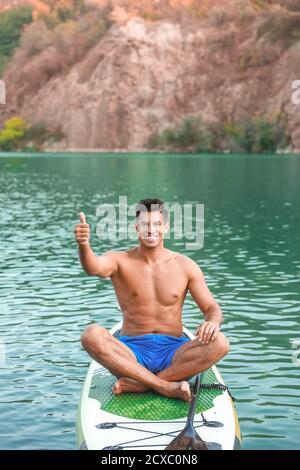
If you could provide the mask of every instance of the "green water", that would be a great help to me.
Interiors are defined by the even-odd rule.
[[[300,303],[299,275],[300,271],[300,192],[299,188],[300,156],[265,156],[113,155],[2,155],[0,159],[1,250],[0,290],[1,294],[0,341],[0,412],[2,424],[0,431],[0,448],[5,449],[75,449],[75,421],[77,404],[89,360],[79,343],[80,332],[91,322],[98,322],[109,329],[121,318],[110,281],[86,276],[80,267],[73,231],[80,210],[84,211],[92,228],[92,244],[96,253],[135,245],[133,241],[99,240],[96,235],[96,208],[104,202],[117,203],[120,195],[127,196],[130,204],[143,197],[159,197],[170,202],[196,201],[205,205],[205,243],[201,250],[186,250],[186,240],[168,240],[165,246],[191,256],[203,269],[209,286],[224,312],[225,322],[222,328],[231,341],[231,352],[218,366],[235,397],[244,440],[243,449],[299,449],[300,401],[300,364],[292,361],[293,341],[300,339],[299,323]],[[203,317],[189,296],[185,302],[184,323],[194,330]]]

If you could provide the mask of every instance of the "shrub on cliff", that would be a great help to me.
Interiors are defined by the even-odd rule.
[[[178,127],[165,129],[162,133],[155,133],[151,134],[147,144],[148,148],[153,148],[170,149],[182,151],[211,152],[215,151],[215,136],[203,123],[199,117],[186,117]]]
[[[185,118],[179,127],[165,129],[162,133],[158,132],[151,134],[147,143],[148,148],[158,148],[164,150],[187,151],[199,153],[224,152],[239,153],[273,153],[280,149],[284,149],[291,143],[286,129],[287,125],[286,118],[284,115],[280,115],[275,118],[269,119],[260,117],[248,118],[238,123],[232,122],[209,124],[205,124],[198,118]]]
[[[285,50],[300,40],[300,33],[299,29],[300,19],[300,15],[299,11],[294,11],[290,12],[285,9],[273,9],[264,14],[264,20],[259,27],[257,31],[257,39],[264,38],[267,43],[268,44],[279,42]]]
[[[20,143],[26,132],[27,127],[26,122],[22,119],[18,117],[13,117],[4,122],[4,127],[0,131],[0,150],[5,151],[9,151],[13,150],[18,147]]]
[[[4,126],[0,131],[0,151],[14,151],[19,150],[24,151],[28,150],[33,151],[38,151],[43,150],[43,144],[48,141],[55,142],[61,140],[64,136],[62,132],[58,129],[56,131],[50,132],[43,123],[40,123],[29,127],[25,120],[19,117],[13,117],[4,122]]]
[[[32,19],[32,7],[25,5],[27,6],[20,6],[14,9],[0,13],[0,74],[5,66],[8,60],[12,55],[14,51],[19,44],[20,37],[23,29],[24,25],[31,23]]]
[[[280,116],[279,118],[273,119],[268,119],[260,117],[250,118],[246,119],[238,125],[233,123],[227,124],[224,126],[225,132],[224,145],[231,151],[238,151],[248,153],[273,153],[277,151],[277,149],[283,149],[289,145],[289,138],[286,129],[286,120],[284,116]]]
[[[105,34],[111,26],[111,23],[106,16],[97,9],[90,11],[76,18],[71,18],[68,20],[50,26],[44,18],[41,18],[30,25],[22,35],[21,44],[22,55],[29,57],[39,54],[47,49],[51,49],[56,57],[57,62],[63,61],[63,65],[71,64],[82,57],[87,50],[98,42]],[[59,63],[55,69],[61,69]]]
[[[54,34],[52,30],[47,27],[43,20],[37,20],[29,26],[24,32],[21,38],[21,47],[28,58],[40,52],[53,44],[54,40]]]

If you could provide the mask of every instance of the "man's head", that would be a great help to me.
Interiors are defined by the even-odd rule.
[[[153,198],[155,199],[144,199],[139,201],[136,206],[136,228],[139,240],[142,245],[149,248],[155,248],[161,243],[169,227],[169,221],[168,212],[164,206],[164,202],[159,199]]]

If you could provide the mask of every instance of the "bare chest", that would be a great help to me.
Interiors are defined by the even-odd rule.
[[[144,265],[138,262],[134,262],[127,265],[121,266],[113,282],[117,295],[119,294],[123,299],[134,301],[135,304],[144,304],[149,302],[167,306],[181,301],[185,296],[187,288],[187,279],[185,274],[176,262],[171,262],[163,263],[153,266]]]

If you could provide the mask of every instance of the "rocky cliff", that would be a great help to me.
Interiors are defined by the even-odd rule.
[[[178,124],[187,116],[200,116],[204,122],[238,121],[247,116],[277,116],[283,113],[287,115],[289,132],[294,150],[300,150],[300,106],[293,105],[291,99],[291,82],[300,78],[300,9],[296,2],[285,2],[285,7],[276,2],[223,0],[206,2],[206,10],[197,10],[201,2],[188,2],[177,11],[175,0],[167,5],[176,13],[159,18],[159,10],[151,10],[151,15],[142,15],[138,9],[128,10],[128,2],[115,2],[110,12],[111,25],[93,47],[75,47],[81,52],[71,55],[72,44],[60,52],[50,43],[31,55],[20,47],[5,72],[4,79],[7,86],[7,105],[0,109],[1,121],[12,115],[22,116],[31,124],[43,122],[49,130],[62,131],[64,138],[54,149],[123,149],[134,151],[145,149],[146,142],[152,133]],[[157,1],[147,3],[157,7]],[[76,43],[76,35],[71,37]]]

